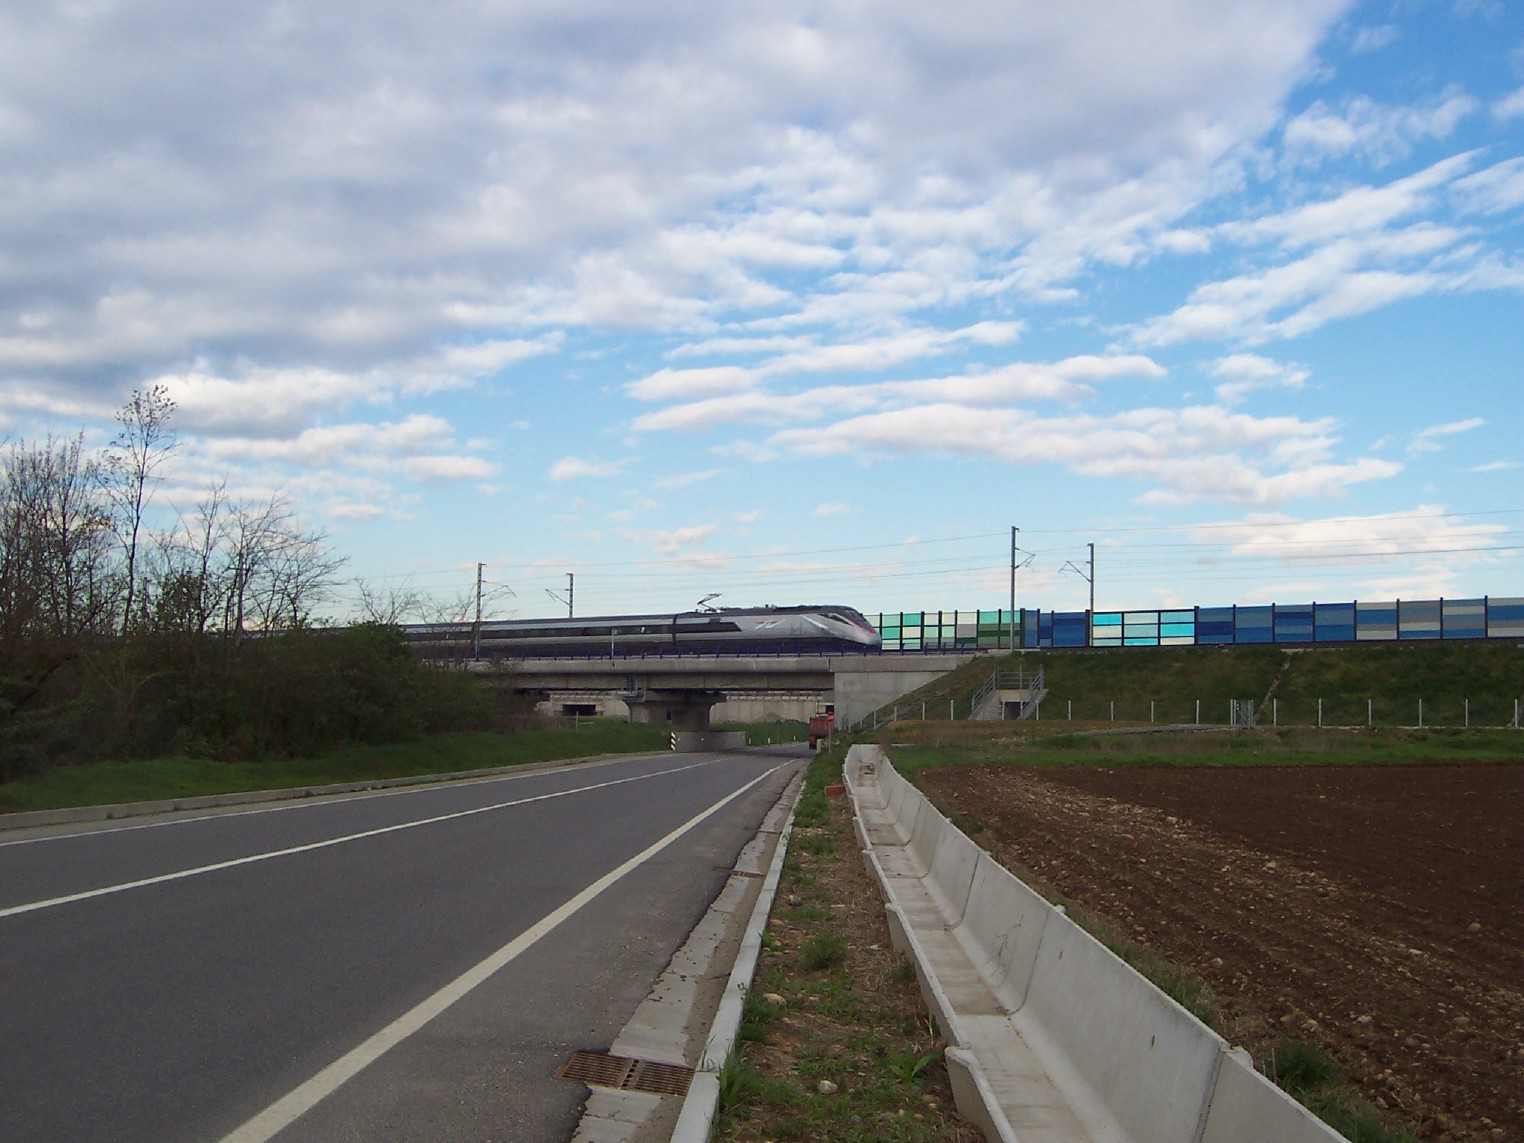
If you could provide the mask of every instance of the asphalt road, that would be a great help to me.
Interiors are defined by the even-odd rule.
[[[787,781],[782,755],[655,755],[560,771],[10,838],[0,837],[0,1139],[20,1143],[132,1143],[390,1140],[548,1141],[569,1138],[586,1090],[550,1073],[575,1048],[606,1048],[725,881],[725,873]]]

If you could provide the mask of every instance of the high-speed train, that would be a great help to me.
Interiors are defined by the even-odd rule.
[[[835,605],[719,609],[651,615],[483,621],[480,626],[480,652],[483,657],[504,657],[705,654],[780,654],[873,653],[880,648],[880,635],[855,608]],[[462,623],[401,625],[407,640],[425,654],[458,657],[474,653],[476,624]]]

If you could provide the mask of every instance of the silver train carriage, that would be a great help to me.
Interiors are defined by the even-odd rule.
[[[880,635],[857,609],[837,605],[721,609],[652,615],[482,621],[480,633],[480,652],[483,657],[503,657],[701,654],[772,654],[871,653],[880,650]],[[401,625],[407,640],[425,654],[456,658],[473,654],[475,624],[463,623]]]

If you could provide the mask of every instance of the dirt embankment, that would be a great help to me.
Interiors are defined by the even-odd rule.
[[[932,797],[984,827],[975,839],[1005,863],[1113,923],[1137,940],[1207,980],[1231,1018],[1229,1035],[1262,1059],[1280,1037],[1309,1039],[1332,1051],[1371,1101],[1401,1114],[1428,1141],[1524,1140],[1524,764],[1454,766],[1033,769],[1009,766],[947,768],[923,773],[920,783]]]

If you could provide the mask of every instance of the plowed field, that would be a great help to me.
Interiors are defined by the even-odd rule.
[[[1372,1102],[1402,1114],[1426,1140],[1524,1140],[1524,764],[1325,767],[954,767],[923,772],[918,780],[931,797],[981,827],[975,839],[1008,866],[1115,924],[1134,939],[1204,978],[1230,1014],[1230,1035],[1260,1058],[1281,1037],[1314,1040],[1335,1056]]]

